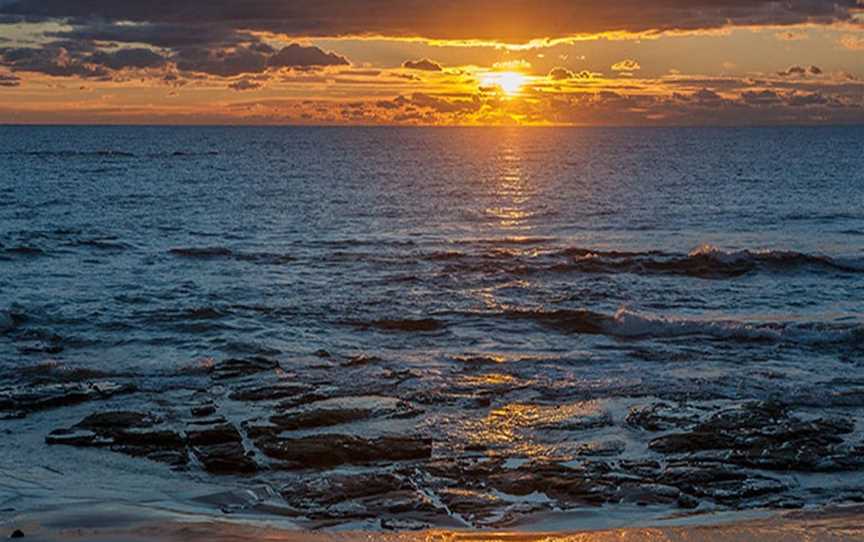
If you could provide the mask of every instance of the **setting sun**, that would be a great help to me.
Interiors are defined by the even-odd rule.
[[[481,84],[485,87],[492,87],[499,88],[505,94],[509,96],[518,95],[528,81],[528,76],[518,72],[509,71],[505,72],[492,72],[485,75],[482,79]]]

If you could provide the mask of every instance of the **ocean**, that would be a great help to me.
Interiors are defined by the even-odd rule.
[[[25,512],[119,501],[216,517],[226,516],[327,529],[498,528],[567,530],[637,524],[747,510],[775,510],[860,501],[864,490],[864,127],[678,128],[0,127],[0,436],[0,520]]]

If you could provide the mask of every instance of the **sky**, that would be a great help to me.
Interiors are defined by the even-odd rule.
[[[0,0],[0,123],[418,125],[743,125],[864,123],[864,0],[390,0]]]

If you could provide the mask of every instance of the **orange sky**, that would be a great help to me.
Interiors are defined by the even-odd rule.
[[[864,123],[864,5],[858,0],[690,0],[623,0],[615,4],[591,0],[420,1],[298,0],[213,1],[0,0],[0,123],[377,124],[462,125],[490,124],[591,125],[838,123]]]

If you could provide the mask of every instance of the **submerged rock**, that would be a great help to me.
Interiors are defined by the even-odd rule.
[[[279,363],[271,359],[259,356],[241,359],[235,358],[225,360],[214,365],[210,370],[211,377],[215,379],[230,379],[248,376],[267,371],[274,371],[280,368]]]

